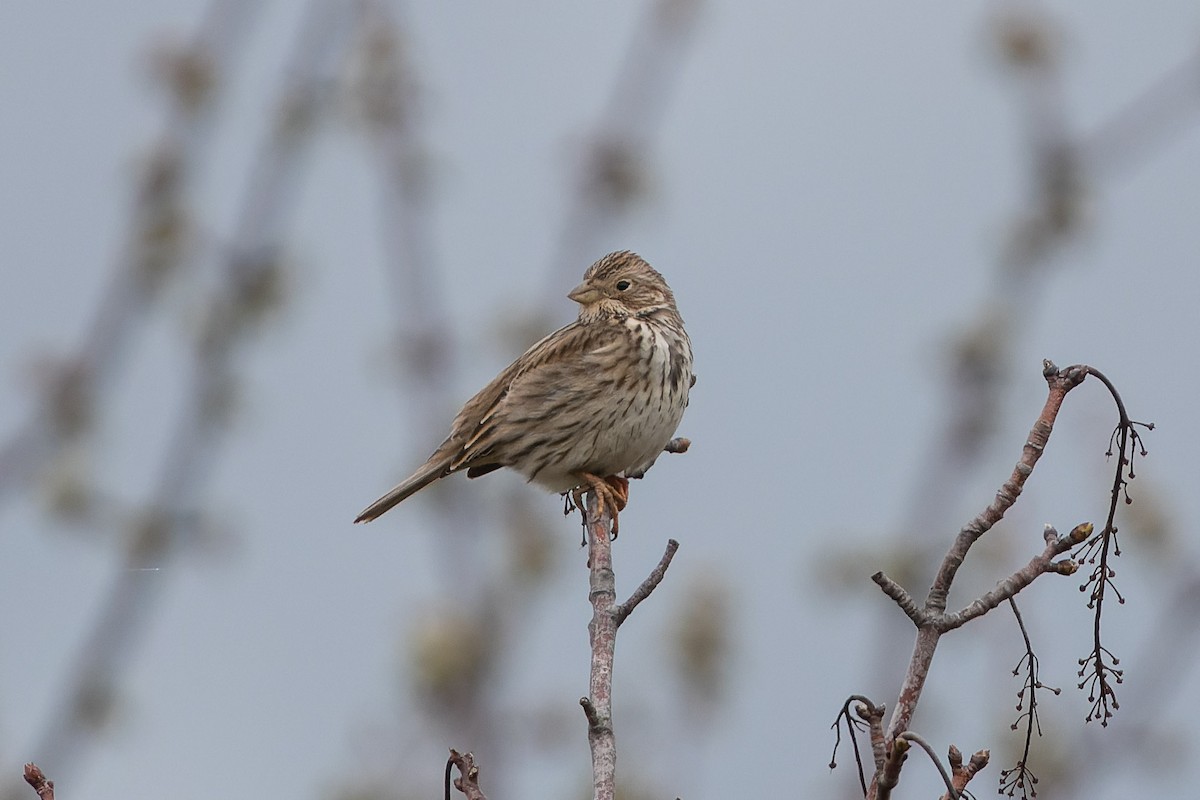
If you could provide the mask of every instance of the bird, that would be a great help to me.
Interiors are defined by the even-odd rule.
[[[582,282],[566,296],[579,305],[577,319],[539,340],[466,403],[451,424],[450,434],[415,472],[362,511],[354,522],[370,522],[435,481],[464,470],[471,479],[508,466],[531,482],[571,498],[586,517],[581,497],[586,490],[596,491],[599,513],[610,515],[616,535],[618,514],[628,502],[628,478],[640,478],[670,442],[684,414],[694,380],[692,348],[672,292],[663,276],[633,251],[617,251],[600,258],[585,271]]]

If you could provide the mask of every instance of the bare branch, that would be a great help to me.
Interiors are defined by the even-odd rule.
[[[1024,446],[1022,454],[1010,477],[1001,487],[992,503],[961,530],[953,546],[944,559],[928,595],[927,606],[939,613],[945,610],[948,592],[956,574],[971,546],[1000,520],[1019,497],[1027,480],[1044,452],[1059,411],[1067,393],[1081,383],[1088,375],[1088,367],[1079,365],[1060,370],[1047,359],[1043,364],[1043,372],[1050,390],[1042,411],[1035,423]]]
[[[611,697],[616,634],[620,625],[642,601],[646,599],[662,581],[678,547],[678,542],[670,539],[661,561],[626,602],[618,605],[615,601],[615,576],[612,565],[612,549],[611,520],[607,513],[600,515],[596,492],[588,491],[584,520],[588,547],[589,585],[589,599],[593,608],[593,615],[588,627],[592,654],[588,696],[581,698],[580,703],[588,722],[588,735],[592,758],[594,800],[613,800],[615,791],[616,750]]]
[[[952,777],[951,781],[953,789],[960,798],[965,791],[967,785],[979,771],[986,767],[990,759],[990,752],[986,750],[977,751],[966,764],[963,763],[961,750],[951,744],[948,754]],[[955,795],[948,791],[940,800],[954,800]]]
[[[674,454],[680,454],[688,452],[691,444],[690,439],[678,437],[669,441],[664,450],[665,453]]]
[[[1077,365],[1061,370],[1047,359],[1043,364],[1043,374],[1049,387],[1049,394],[1024,446],[1021,457],[1008,480],[1001,487],[992,503],[961,530],[944,558],[928,594],[923,611],[932,621],[945,614],[949,591],[958,570],[973,544],[996,524],[1016,501],[1046,447],[1059,411],[1067,393],[1082,382],[1089,373],[1087,366]],[[941,632],[931,620],[919,627],[908,671],[888,728],[888,735],[893,739],[901,732],[907,729],[920,697]]]
[[[1022,755],[1014,767],[1002,771],[1000,777],[1000,792],[1012,796],[1019,789],[1024,800],[1036,793],[1033,788],[1038,779],[1028,767],[1031,750],[1032,739],[1035,729],[1040,737],[1041,733],[1036,690],[1043,687],[1057,695],[1060,689],[1042,685],[1038,672],[1039,662],[1033,651],[1032,644],[1021,614],[1014,600],[1010,598],[1009,603],[1023,637],[1025,652],[1012,672],[1016,676],[1024,666],[1027,678],[1018,694],[1017,710],[1021,712],[1028,692],[1028,709],[1022,712],[1012,727],[1015,731],[1023,718],[1026,724],[1025,740]],[[1048,530],[1047,539],[1052,535]]]
[[[1119,707],[1115,693],[1115,685],[1123,682],[1123,670],[1115,669],[1119,661],[1102,644],[1101,625],[1104,602],[1109,588],[1115,593],[1119,604],[1125,601],[1113,583],[1115,572],[1110,565],[1109,558],[1120,556],[1115,515],[1122,495],[1128,503],[1132,501],[1128,493],[1128,482],[1134,479],[1134,460],[1137,455],[1147,455],[1136,426],[1153,430],[1153,423],[1140,423],[1130,420],[1121,396],[1112,382],[1100,371],[1089,367],[1088,372],[1100,380],[1111,394],[1117,407],[1119,418],[1113,437],[1116,443],[1117,463],[1110,498],[1110,504],[1104,529],[1074,555],[1096,566],[1081,589],[1085,590],[1090,586],[1089,608],[1093,609],[1093,649],[1086,658],[1080,660],[1079,678],[1083,678],[1077,688],[1089,688],[1089,701],[1094,703],[1086,721],[1100,720],[1102,726],[1107,726],[1108,720]],[[1111,440],[1108,456],[1113,454]],[[1096,553],[1099,548],[1098,564]]]
[[[893,740],[883,767],[876,773],[876,781],[873,787],[875,800],[889,800],[892,791],[898,783],[901,769],[911,745],[906,738],[898,737]],[[868,793],[868,797],[872,797],[872,794]]]
[[[659,563],[650,574],[625,602],[618,605],[613,609],[617,625],[620,626],[634,609],[653,592],[665,577],[665,573],[678,549],[679,544],[675,539],[669,539],[666,549]]]
[[[486,796],[478,785],[479,770],[474,761],[474,757],[472,753],[461,754],[451,747],[445,771],[445,800],[450,800],[450,792],[452,767],[459,769],[460,777],[453,780],[453,787],[463,793],[470,800],[486,800]]]
[[[931,745],[922,737],[914,732],[910,731],[905,731],[898,737],[899,739],[911,741],[919,745],[927,754],[936,767],[946,786],[951,800],[958,800],[959,796],[958,791],[955,789],[950,777],[940,759],[933,750]]]
[[[1054,561],[1055,557],[1064,553],[1085,540],[1093,531],[1092,523],[1083,523],[1075,527],[1067,537],[1060,537],[1052,526],[1047,525],[1045,531],[1047,544],[1042,554],[1035,557],[1025,566],[997,585],[995,589],[986,593],[958,612],[939,615],[934,624],[943,632],[955,629],[997,607],[1002,603],[1011,599],[1041,575],[1051,572],[1064,575],[1074,574],[1078,568],[1074,560]]]
[[[883,717],[886,711],[886,706],[867,703],[860,703],[855,709],[856,714],[868,723],[873,756],[877,770],[882,767],[886,754],[886,742],[883,727]]]
[[[54,790],[54,782],[48,779],[37,765],[31,762],[24,765],[24,779],[37,793],[41,800],[54,800],[55,795]]]
[[[882,724],[885,707],[874,703],[870,699],[860,695],[851,695],[844,703],[831,727],[836,733],[835,742],[829,765],[830,769],[837,769],[836,754],[841,742],[841,721],[845,719],[854,754],[858,775],[864,796],[868,791],[866,775],[857,738],[858,729],[864,726],[869,729],[874,761],[874,768],[876,772],[882,769],[885,757],[885,749]],[[855,712],[860,719],[854,719],[850,713],[851,703],[856,703]]]
[[[877,572],[870,577],[876,583],[886,595],[895,601],[902,611],[919,627],[929,623],[929,615],[917,605],[910,593],[883,572]]]
[[[941,635],[983,615],[1007,600],[1013,608],[1026,643],[1026,652],[1014,674],[1024,665],[1028,676],[1019,698],[1029,691],[1030,710],[1017,719],[1027,721],[1025,752],[1017,766],[1001,775],[1001,788],[1011,794],[1037,782],[1027,765],[1033,729],[1038,725],[1035,690],[1045,688],[1037,678],[1037,661],[1013,597],[1046,572],[1069,575],[1079,569],[1076,560],[1058,558],[1087,541],[1081,552],[1094,558],[1098,548],[1100,563],[1090,582],[1093,588],[1091,604],[1097,611],[1094,626],[1094,652],[1081,662],[1080,676],[1091,673],[1080,686],[1091,684],[1092,719],[1106,720],[1117,707],[1112,684],[1121,682],[1122,673],[1107,662],[1119,663],[1099,642],[1099,608],[1113,577],[1106,560],[1111,542],[1116,556],[1114,519],[1117,501],[1133,477],[1132,462],[1140,441],[1134,423],[1129,420],[1118,394],[1107,378],[1089,366],[1077,365],[1061,370],[1046,360],[1042,368],[1050,392],[1025,444],[1020,460],[992,503],[960,531],[942,562],[922,608],[902,586],[880,572],[871,577],[918,627],[908,670],[884,740],[887,754],[866,794],[870,798],[887,797],[898,781],[910,738],[932,753],[929,747],[907,733]],[[948,595],[958,570],[973,544],[997,523],[1015,502],[1045,449],[1066,394],[1090,374],[1100,379],[1114,396],[1121,418],[1115,435],[1119,459],[1106,530],[1091,540],[1095,526],[1085,521],[1063,537],[1049,524],[1044,529],[1045,550],[992,589],[956,613],[945,612]],[[978,752],[975,769],[962,765],[961,753],[950,752],[956,784],[947,783],[950,798],[955,796],[987,761],[987,751]]]
[[[980,751],[973,756],[971,762],[973,769],[964,768],[961,761],[961,754],[956,747],[950,747],[950,756],[955,775],[954,780],[929,743],[920,735],[912,731],[904,731],[893,740],[891,751],[885,762],[884,767],[878,774],[878,780],[875,797],[879,800],[887,800],[898,783],[900,772],[912,743],[919,745],[926,753],[938,771],[948,792],[943,797],[949,800],[959,800],[963,787],[977,771],[985,766],[989,756],[987,751]]]
[[[600,515],[596,493],[593,489],[587,496],[585,522],[588,543],[589,597],[594,613],[588,627],[592,655],[588,697],[580,702],[588,719],[588,736],[592,759],[593,783],[596,800],[613,800],[615,791],[616,746],[612,718],[611,693],[616,636],[618,624],[615,614],[615,577],[612,565],[611,521],[607,514]]]

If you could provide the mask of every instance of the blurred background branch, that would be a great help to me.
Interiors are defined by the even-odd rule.
[[[121,549],[108,590],[95,602],[95,618],[70,667],[64,685],[55,692],[57,704],[34,747],[62,779],[71,780],[111,717],[123,676],[136,656],[166,582],[179,576],[171,562],[205,533],[204,489],[225,436],[229,434],[240,383],[234,358],[236,349],[253,335],[268,313],[281,304],[283,288],[282,239],[302,166],[303,144],[320,110],[321,90],[329,84],[330,56],[343,47],[339,5],[328,0],[313,0],[284,78],[272,131],[251,167],[235,230],[227,246],[219,248],[215,287],[205,305],[188,364],[189,383],[157,471],[158,484],[143,505],[129,510],[119,538]],[[197,74],[182,78],[171,71],[177,111],[197,105],[216,82],[217,74]],[[235,33],[218,25],[178,58],[195,62],[188,70],[212,70],[214,58],[228,51],[203,49],[208,40]],[[175,213],[180,200],[173,191],[152,200],[143,193],[138,210],[152,221]],[[248,20],[218,2],[212,10],[212,20],[239,30]],[[101,359],[92,368],[109,375],[112,368]],[[163,261],[153,271],[167,269]]]

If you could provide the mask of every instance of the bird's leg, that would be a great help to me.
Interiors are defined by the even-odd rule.
[[[595,491],[597,498],[598,513],[602,516],[607,513],[612,521],[612,538],[616,538],[619,530],[618,515],[627,503],[628,493],[628,484],[626,480],[613,475],[606,479],[587,472],[575,473],[586,485],[581,484],[572,491],[572,496],[586,519],[586,504],[583,499],[583,494],[588,490]]]

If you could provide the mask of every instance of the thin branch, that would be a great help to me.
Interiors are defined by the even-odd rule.
[[[956,356],[944,382],[945,407],[938,415],[937,440],[931,440],[911,495],[911,507],[897,527],[905,532],[903,551],[921,562],[920,552],[936,546],[919,533],[939,530],[938,510],[952,506],[948,501],[965,488],[996,432],[1005,376],[1010,370],[1014,342],[1019,340],[1047,294],[1039,289],[1056,267],[1053,256],[1086,228],[1089,191],[1138,166],[1195,117],[1200,50],[1193,48],[1186,58],[1089,131],[1076,135],[1064,113],[1062,70],[1054,30],[1036,9],[1005,8],[998,27],[1002,46],[1015,75],[1022,79],[1016,118],[1027,126],[1030,197],[1023,203],[1009,245],[1003,249],[992,270],[993,290],[972,318],[978,322],[956,339]],[[889,658],[897,645],[895,627],[882,615],[876,639],[883,643],[876,651],[881,660]]]
[[[1067,393],[1084,381],[1089,369],[1081,364],[1060,370],[1049,360],[1043,362],[1043,372],[1050,389],[1046,402],[1025,443],[1021,457],[1008,481],[1001,486],[993,502],[961,530],[953,546],[944,559],[931,588],[927,600],[927,607],[939,613],[945,610],[948,593],[955,576],[971,546],[1000,520],[1019,497],[1025,484],[1045,450],[1058,413]]]
[[[867,722],[870,735],[873,757],[876,769],[882,768],[886,755],[886,739],[883,727],[883,718],[886,711],[886,705],[871,705],[859,704],[855,710],[859,717]]]
[[[474,757],[472,753],[461,754],[451,747],[445,771],[445,800],[450,800],[451,768],[456,767],[459,771],[460,777],[453,780],[453,787],[463,793],[470,800],[486,800],[486,796],[478,785],[479,770],[474,761]]]
[[[868,792],[867,797],[876,800],[889,800],[892,791],[898,784],[901,769],[911,746],[910,742],[906,738],[898,737],[891,742],[883,768],[877,771],[873,785]]]
[[[877,584],[886,595],[895,601],[902,611],[919,627],[926,625],[929,621],[929,616],[923,609],[919,607],[910,593],[880,570],[871,576],[871,580]]]
[[[599,514],[595,490],[587,492],[585,527],[588,549],[589,583],[589,599],[593,608],[593,615],[588,627],[592,655],[588,696],[581,698],[580,703],[588,722],[588,736],[592,759],[594,800],[613,800],[615,791],[616,749],[612,709],[612,686],[616,637],[619,626],[640,603],[649,596],[662,580],[678,547],[676,540],[669,540],[665,553],[657,566],[625,603],[616,604],[615,577],[612,564],[611,518],[606,514]]]
[[[624,603],[617,605],[613,610],[618,628],[638,605],[650,595],[661,582],[679,546],[678,541],[669,538],[664,554],[659,563],[650,574]]]
[[[1089,688],[1089,701],[1093,704],[1086,721],[1100,720],[1103,727],[1119,706],[1115,693],[1115,685],[1123,682],[1123,670],[1115,669],[1119,661],[1102,644],[1101,629],[1102,615],[1107,592],[1110,588],[1116,595],[1119,603],[1125,602],[1113,583],[1116,572],[1111,568],[1109,559],[1120,555],[1115,517],[1121,497],[1129,504],[1128,483],[1135,478],[1134,461],[1137,455],[1145,456],[1147,452],[1137,430],[1139,425],[1151,431],[1155,426],[1151,423],[1140,423],[1130,420],[1122,399],[1114,384],[1100,371],[1089,367],[1088,372],[1102,382],[1110,393],[1117,407],[1119,418],[1115,433],[1117,462],[1105,526],[1098,536],[1082,547],[1075,555],[1096,566],[1080,590],[1091,588],[1089,606],[1093,611],[1093,649],[1086,658],[1080,660],[1079,678],[1083,678],[1077,688]],[[1096,556],[1097,545],[1099,549],[1098,564]],[[1113,454],[1110,441],[1109,457]]]
[[[866,775],[857,738],[857,732],[860,727],[869,728],[876,772],[881,769],[885,758],[882,725],[882,720],[886,707],[875,705],[870,699],[860,695],[851,695],[844,703],[831,727],[836,733],[835,742],[829,765],[830,770],[837,768],[836,754],[841,742],[841,721],[845,720],[855,759],[857,771],[864,797],[868,790]],[[851,703],[858,703],[855,709],[859,719],[855,719],[850,713]]]
[[[680,454],[688,452],[691,444],[690,439],[679,437],[669,441],[663,451],[669,454]],[[693,385],[695,381],[693,376]]]
[[[36,792],[41,800],[54,800],[55,795],[54,788],[54,782],[48,779],[37,765],[31,762],[24,765],[24,779]]]
[[[664,448],[663,452],[669,454],[681,454],[686,453],[690,448],[691,442],[688,438],[678,437],[669,441]],[[630,479],[641,479],[652,466],[655,462],[651,461],[649,465],[634,471],[626,471],[625,476]],[[694,387],[695,381],[695,376],[692,376],[692,384]]]
[[[1038,780],[1028,766],[1034,730],[1041,737],[1041,732],[1036,691],[1040,688],[1045,688],[1057,695],[1060,689],[1041,685],[1038,672],[1039,662],[1033,650],[1031,640],[1018,607],[1011,597],[1009,603],[1022,635],[1026,651],[1013,670],[1014,677],[1024,666],[1027,678],[1018,694],[1017,710],[1023,712],[1011,726],[1015,731],[1023,718],[1026,724],[1025,740],[1022,755],[1014,767],[1002,771],[1000,777],[1000,792],[1012,797],[1017,789],[1021,790],[1023,800],[1027,800]],[[1028,692],[1028,710],[1022,711],[1026,697]]]
[[[968,762],[964,765],[961,751],[957,747],[950,745],[948,755],[948,759],[951,769],[953,789],[957,792],[960,797],[964,794],[967,785],[977,773],[986,767],[990,759],[990,750],[981,750],[974,753]],[[942,796],[941,800],[954,800],[954,795],[948,792]]]
[[[616,749],[611,695],[616,636],[618,625],[615,613],[615,576],[612,565],[611,521],[607,514],[599,515],[597,497],[594,490],[587,494],[585,521],[588,542],[589,598],[594,612],[588,627],[592,655],[588,696],[581,701],[588,723],[588,737],[592,760],[593,783],[595,800],[614,800],[615,792]]]
[[[996,588],[980,597],[958,612],[936,614],[917,606],[911,595],[902,587],[882,572],[875,573],[872,578],[881,588],[884,593],[893,599],[918,627],[931,627],[942,633],[955,629],[995,608],[1013,597],[1041,575],[1051,572],[1064,575],[1072,575],[1078,570],[1077,564],[1073,560],[1054,561],[1055,557],[1064,553],[1083,542],[1093,531],[1092,523],[1081,523],[1067,537],[1059,537],[1053,526],[1047,525],[1045,529],[1046,549],[1026,565],[998,584]]]
[[[1094,530],[1092,523],[1080,523],[1065,537],[1059,536],[1053,526],[1045,526],[1046,547],[1040,555],[1036,556],[1026,565],[998,584],[996,588],[986,593],[958,612],[939,615],[934,623],[940,631],[945,632],[955,629],[1008,601],[1043,574],[1050,573],[1072,576],[1078,569],[1076,562],[1069,560],[1055,561],[1054,559],[1086,540]]]
[[[973,544],[996,524],[1016,501],[1044,451],[1066,394],[1086,378],[1089,368],[1081,365],[1060,369],[1047,359],[1043,364],[1043,373],[1049,388],[1049,394],[1023,448],[1022,455],[1009,479],[1001,487],[992,503],[961,530],[944,558],[927,596],[923,611],[933,620],[944,614],[950,589],[958,570]],[[893,739],[908,727],[920,698],[941,632],[928,620],[919,629],[907,672],[888,729],[888,736]]]
[[[1033,727],[1038,725],[1035,690],[1044,687],[1037,679],[1037,661],[1012,597],[1045,573],[1072,574],[1079,568],[1073,559],[1056,560],[1059,556],[1087,542],[1081,551],[1092,554],[1099,546],[1101,566],[1093,578],[1092,606],[1097,607],[1094,635],[1095,650],[1089,659],[1082,660],[1081,678],[1090,666],[1093,675],[1083,685],[1091,682],[1093,709],[1089,719],[1100,718],[1105,722],[1117,705],[1110,682],[1120,683],[1122,673],[1105,662],[1119,663],[1099,642],[1099,606],[1113,576],[1105,561],[1110,541],[1116,556],[1114,516],[1117,502],[1133,476],[1133,459],[1141,439],[1111,382],[1092,367],[1077,365],[1062,370],[1045,360],[1043,370],[1050,392],[1011,476],[985,510],[961,530],[944,559],[922,608],[918,608],[908,592],[880,572],[872,579],[894,600],[918,627],[913,653],[887,733],[888,753],[867,794],[869,798],[887,797],[896,784],[907,750],[906,733],[920,697],[940,636],[1008,601],[1016,614],[1026,643],[1026,655],[1017,666],[1028,665],[1027,687],[1031,695],[1025,753],[1017,767],[1002,774],[1000,785],[1012,795],[1017,787],[1024,790],[1027,775],[1031,784],[1036,781],[1026,767]],[[1066,394],[1090,375],[1099,378],[1114,396],[1121,418],[1116,435],[1119,459],[1106,530],[1088,542],[1094,531],[1092,523],[1082,523],[1063,537],[1051,526],[1045,526],[1043,552],[987,593],[956,613],[945,612],[950,587],[971,546],[1000,520],[1017,499],[1045,449]]]
[[[1044,293],[1037,292],[1035,281],[1049,275],[1054,248],[1082,229],[1085,182],[1092,177],[1109,178],[1116,168],[1128,169],[1178,126],[1184,115],[1197,109],[1196,71],[1200,61],[1200,49],[1086,136],[1073,136],[1063,112],[1062,83],[1056,61],[1053,36],[1044,21],[1026,11],[1006,11],[1003,30],[1009,61],[1028,79],[1025,84],[1025,120],[1029,125],[1035,197],[1026,204],[1033,215],[996,271],[997,288],[973,336],[962,338],[959,363],[947,382],[951,408],[939,417],[943,441],[924,462],[931,466],[918,471],[921,482],[914,493],[914,510],[903,531],[933,531],[929,509],[944,508],[948,503],[930,501],[954,496],[954,487],[963,483],[972,459],[977,460],[994,428],[993,420],[1011,345],[1022,328],[1021,320],[1032,315]],[[1093,681],[1106,676],[1097,618],[1092,657]],[[913,655],[931,655],[937,638],[921,632]],[[1100,568],[1093,577],[1107,580],[1112,574]],[[914,540],[906,538],[906,552],[911,552]],[[885,644],[879,652],[889,654],[894,647]],[[903,589],[888,596],[902,597]],[[1097,702],[1104,702],[1104,686]],[[879,636],[896,627],[886,626]],[[1108,542],[1099,536],[1094,542]]]
[[[904,731],[898,738],[914,742],[920,746],[926,753],[937,769],[945,784],[951,800],[959,800],[959,794],[952,782],[950,776],[945,767],[928,742],[918,734],[912,731]]]

